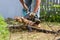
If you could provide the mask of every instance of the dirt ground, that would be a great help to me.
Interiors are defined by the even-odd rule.
[[[33,32],[29,32],[27,30],[25,31],[24,29],[23,31],[20,30],[20,31],[17,31],[14,29],[17,32],[10,32],[10,40],[60,40],[60,33],[57,34],[45,33],[44,32],[38,32],[35,30]],[[49,23],[47,24],[47,23],[40,23],[39,27],[40,26],[40,29],[51,30],[53,29],[53,31],[57,31],[60,30],[60,23]],[[52,27],[50,28],[50,27]],[[51,28],[53,28],[51,29]],[[19,29],[18,30],[19,30]]]

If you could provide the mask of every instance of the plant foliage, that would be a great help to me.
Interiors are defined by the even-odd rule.
[[[8,36],[9,32],[6,27],[7,27],[7,24],[2,16],[0,14],[0,40],[8,40]]]

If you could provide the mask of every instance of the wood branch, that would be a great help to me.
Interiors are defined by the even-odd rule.
[[[27,19],[22,17],[23,18],[19,17],[15,17],[15,20],[21,23],[24,23],[26,25],[36,26],[38,24],[34,24],[35,22],[28,20]]]

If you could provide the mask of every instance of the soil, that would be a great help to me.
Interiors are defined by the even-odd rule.
[[[52,33],[54,34],[50,33],[47,32],[45,34],[43,31],[37,32],[39,31],[33,30],[32,32],[28,32],[28,30],[23,29],[25,30],[23,30],[19,28],[11,30],[13,31],[11,32],[10,33],[10,40],[60,40],[60,27],[60,23],[47,23],[43,22],[45,23],[40,23],[39,28],[40,26],[40,30],[41,29],[52,31],[56,31],[56,33],[59,29],[59,32],[56,34]]]

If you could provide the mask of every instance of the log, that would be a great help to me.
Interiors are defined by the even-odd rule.
[[[39,24],[36,24],[36,23],[32,21],[22,17],[23,18],[19,17],[15,17],[15,19],[17,22],[24,23],[24,25],[36,26]]]
[[[11,25],[7,26],[10,28],[11,27],[20,27],[20,26],[24,27],[22,26],[26,27],[26,25],[30,25],[31,28],[40,32],[47,33],[57,34],[58,31],[47,30],[45,29],[41,29],[39,25],[41,24],[36,25],[38,24],[34,24],[35,22],[25,19],[26,18],[15,17],[15,20],[18,22],[23,23],[25,24],[19,25]],[[42,26],[41,25],[41,27],[42,27]],[[60,32],[60,31],[59,30],[59,32]]]

